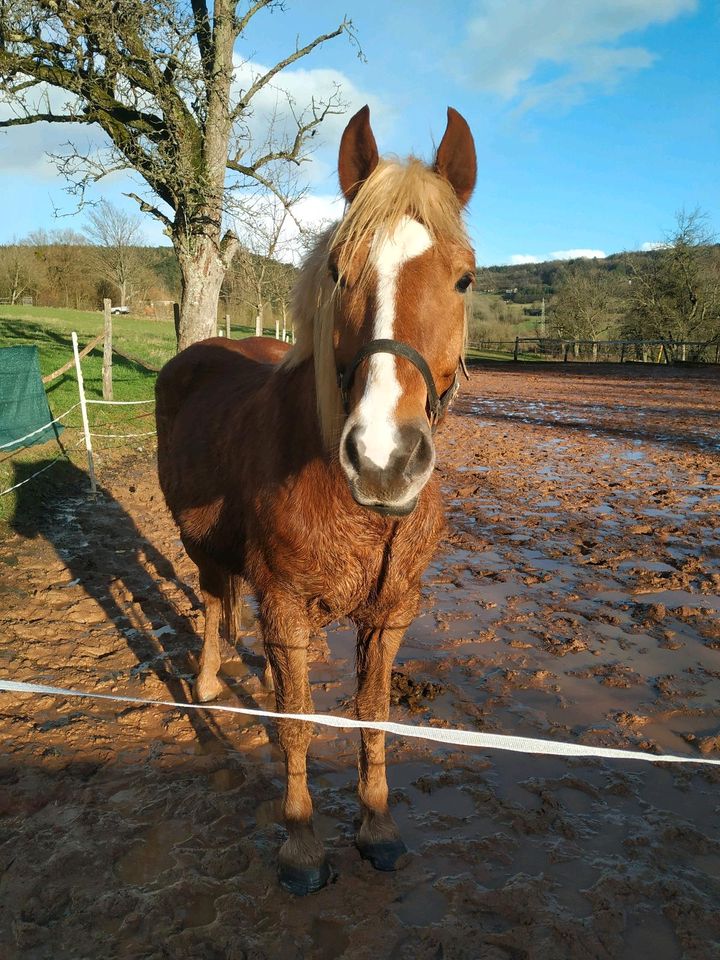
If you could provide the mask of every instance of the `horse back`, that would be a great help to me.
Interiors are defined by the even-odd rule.
[[[290,345],[269,338],[253,337],[238,341],[219,337],[205,340],[192,345],[175,356],[161,369],[156,382],[156,397],[159,433],[186,403],[191,397],[195,399],[212,395],[219,391],[238,390],[249,391],[266,381],[271,369],[270,365],[280,362]]]
[[[256,400],[272,376],[276,363],[287,353],[288,345],[264,337],[237,341],[221,337],[208,339],[192,345],[171,359],[161,370],[156,381],[156,418],[158,441],[158,469],[160,484],[171,510],[175,513],[181,488],[194,487],[199,484],[212,488],[213,468],[206,455],[212,447],[226,446],[229,423],[242,416],[243,409]]]

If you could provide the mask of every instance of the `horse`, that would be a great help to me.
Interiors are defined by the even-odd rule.
[[[322,234],[302,265],[293,294],[294,346],[214,338],[191,345],[167,363],[158,376],[156,391],[159,482],[187,553],[197,566],[205,608],[204,639],[194,697],[203,703],[219,696],[219,630],[223,615],[230,623],[244,580],[252,589],[278,713],[313,713],[307,660],[310,635],[334,620],[348,616],[357,627],[357,718],[379,722],[388,719],[392,665],[405,632],[418,610],[421,577],[444,530],[444,513],[436,477],[434,433],[458,387],[466,333],[467,292],[474,280],[475,260],[462,215],[476,183],[476,154],[466,119],[449,107],[446,128],[431,166],[411,156],[405,161],[380,159],[367,105],[352,117],[342,135],[338,160],[339,183],[347,205],[341,221]],[[286,784],[283,807],[287,838],[278,852],[278,878],[282,887],[299,896],[321,889],[332,876],[323,845],[314,832],[305,760],[313,732],[309,722],[278,720],[278,737],[285,756]],[[358,763],[358,794],[363,818],[355,841],[360,854],[379,870],[395,870],[406,849],[388,806],[384,733],[362,729]]]

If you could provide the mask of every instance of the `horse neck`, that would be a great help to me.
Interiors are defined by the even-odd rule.
[[[313,358],[309,357],[295,367],[278,367],[272,384],[272,395],[277,406],[277,410],[280,421],[287,429],[282,431],[285,441],[297,450],[301,450],[313,458],[320,457],[326,462],[329,469],[338,459],[324,448],[317,410],[315,375]]]

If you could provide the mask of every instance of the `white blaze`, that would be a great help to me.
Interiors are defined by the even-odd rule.
[[[357,408],[358,442],[364,446],[363,454],[381,469],[386,468],[396,444],[395,408],[402,392],[396,373],[396,356],[379,352],[368,359],[368,373],[364,393]],[[395,313],[398,274],[403,264],[425,252],[432,244],[429,232],[423,225],[409,217],[404,217],[391,235],[376,236],[370,251],[370,262],[377,274],[376,311],[372,339],[394,339]]]

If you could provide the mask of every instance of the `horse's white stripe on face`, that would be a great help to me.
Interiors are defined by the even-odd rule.
[[[369,366],[365,389],[357,409],[359,428],[357,439],[363,446],[364,455],[375,463],[380,470],[386,467],[396,446],[395,408],[402,392],[396,373],[396,357],[390,354],[373,354],[368,361]],[[370,260],[377,273],[377,306],[372,339],[394,339],[397,283],[399,272],[403,264],[425,252],[432,244],[429,232],[423,225],[409,217],[404,217],[392,235],[384,235],[374,240],[370,253]]]

